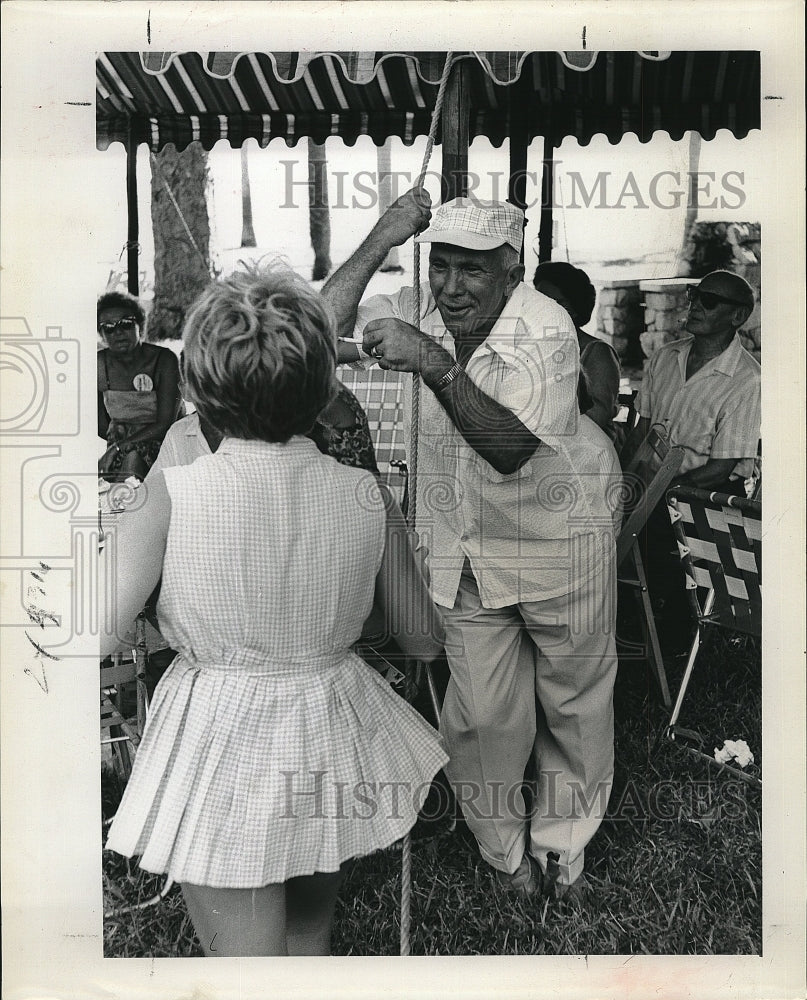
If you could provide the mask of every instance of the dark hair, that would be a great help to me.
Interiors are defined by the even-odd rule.
[[[541,280],[553,284],[564,296],[574,311],[572,318],[577,326],[582,326],[589,322],[593,311],[596,299],[596,292],[586,272],[568,263],[559,261],[557,262],[545,262],[538,265],[533,278],[533,284],[536,288]]]
[[[105,309],[118,307],[130,309],[141,330],[145,329],[146,314],[139,300],[130,294],[118,291],[111,291],[103,294],[97,299],[97,322],[100,322],[100,315]]]
[[[333,323],[323,300],[305,281],[287,268],[275,267],[248,268],[212,283],[189,310],[184,327],[183,373],[189,399],[196,404],[200,417],[221,432],[239,438],[278,442],[309,432],[319,414],[333,397],[336,347]]]

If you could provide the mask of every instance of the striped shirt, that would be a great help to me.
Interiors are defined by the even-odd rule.
[[[573,593],[611,557],[620,477],[618,463],[611,442],[594,423],[577,412],[579,352],[576,334],[567,312],[552,300],[522,282],[512,294],[486,340],[478,347],[466,365],[466,375],[486,394],[513,412],[541,442],[531,459],[513,474],[500,474],[467,444],[432,391],[421,384],[418,433],[417,528],[428,549],[433,598],[437,604],[453,607],[466,557],[470,563],[485,607],[496,608]],[[413,289],[405,288],[396,294],[373,296],[359,306],[356,333],[373,319],[393,317],[412,322]],[[454,356],[454,341],[444,325],[427,283],[422,286],[420,328]],[[411,379],[405,379],[404,421],[408,439],[411,407]]]
[[[682,474],[702,466],[710,459],[739,459],[730,476],[745,479],[752,475],[760,437],[761,413],[761,367],[742,345],[738,333],[727,348],[686,380],[686,364],[695,337],[689,336],[664,346],[651,357],[638,394],[637,407],[640,416],[665,426],[671,443],[686,449],[681,469]]]

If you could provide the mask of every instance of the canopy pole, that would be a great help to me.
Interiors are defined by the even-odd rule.
[[[539,263],[551,261],[552,257],[553,216],[554,147],[550,137],[544,137],[544,143],[542,169],[541,198],[541,212],[539,230]]]
[[[126,147],[127,152],[126,183],[128,229],[127,236],[127,285],[129,293],[137,297],[139,293],[139,225],[136,169],[137,153],[137,144],[134,138],[132,125],[130,121]]]
[[[528,154],[529,145],[525,104],[523,95],[518,93],[510,98],[509,135],[509,166],[508,201],[525,211],[524,227],[526,231],[526,189]],[[523,242],[520,254],[521,263],[524,263],[525,248]]]
[[[468,165],[470,98],[470,90],[468,84],[466,60],[460,60],[453,63],[450,76],[447,84],[442,112],[442,186],[441,197],[443,202],[466,195],[468,187]]]

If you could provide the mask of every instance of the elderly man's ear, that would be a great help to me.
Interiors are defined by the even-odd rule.
[[[525,272],[525,266],[521,263],[516,263],[509,267],[506,280],[506,295],[508,299],[516,288],[523,280]]]
[[[753,311],[753,307],[744,306],[740,306],[735,310],[734,319],[734,326],[738,329],[746,323]]]

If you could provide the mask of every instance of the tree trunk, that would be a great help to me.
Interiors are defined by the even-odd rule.
[[[251,194],[248,166],[248,149],[245,141],[240,148],[242,195],[242,222],[241,247],[256,247],[256,240],[253,225]]]
[[[149,321],[148,335],[150,340],[180,339],[186,311],[211,280],[209,243],[210,233],[206,196],[207,174],[207,154],[199,143],[193,143],[180,153],[171,144],[152,156],[152,188],[151,211],[155,253],[155,272],[154,299]]]
[[[309,136],[308,140],[309,210],[309,225],[311,241],[315,256],[312,277],[314,281],[324,280],[331,271],[332,265],[330,254],[330,226],[325,145],[315,143]]]
[[[698,210],[697,200],[698,194],[698,175],[701,144],[701,134],[694,130],[689,133],[687,203],[682,242],[677,261],[676,272],[678,276],[688,276],[691,272],[691,256],[689,242],[692,229],[697,220]]]
[[[389,139],[381,146],[377,147],[377,176],[379,199],[379,216],[383,215],[392,203],[391,151]],[[397,246],[390,249],[379,271],[399,273],[403,271],[399,258],[399,249]]]

